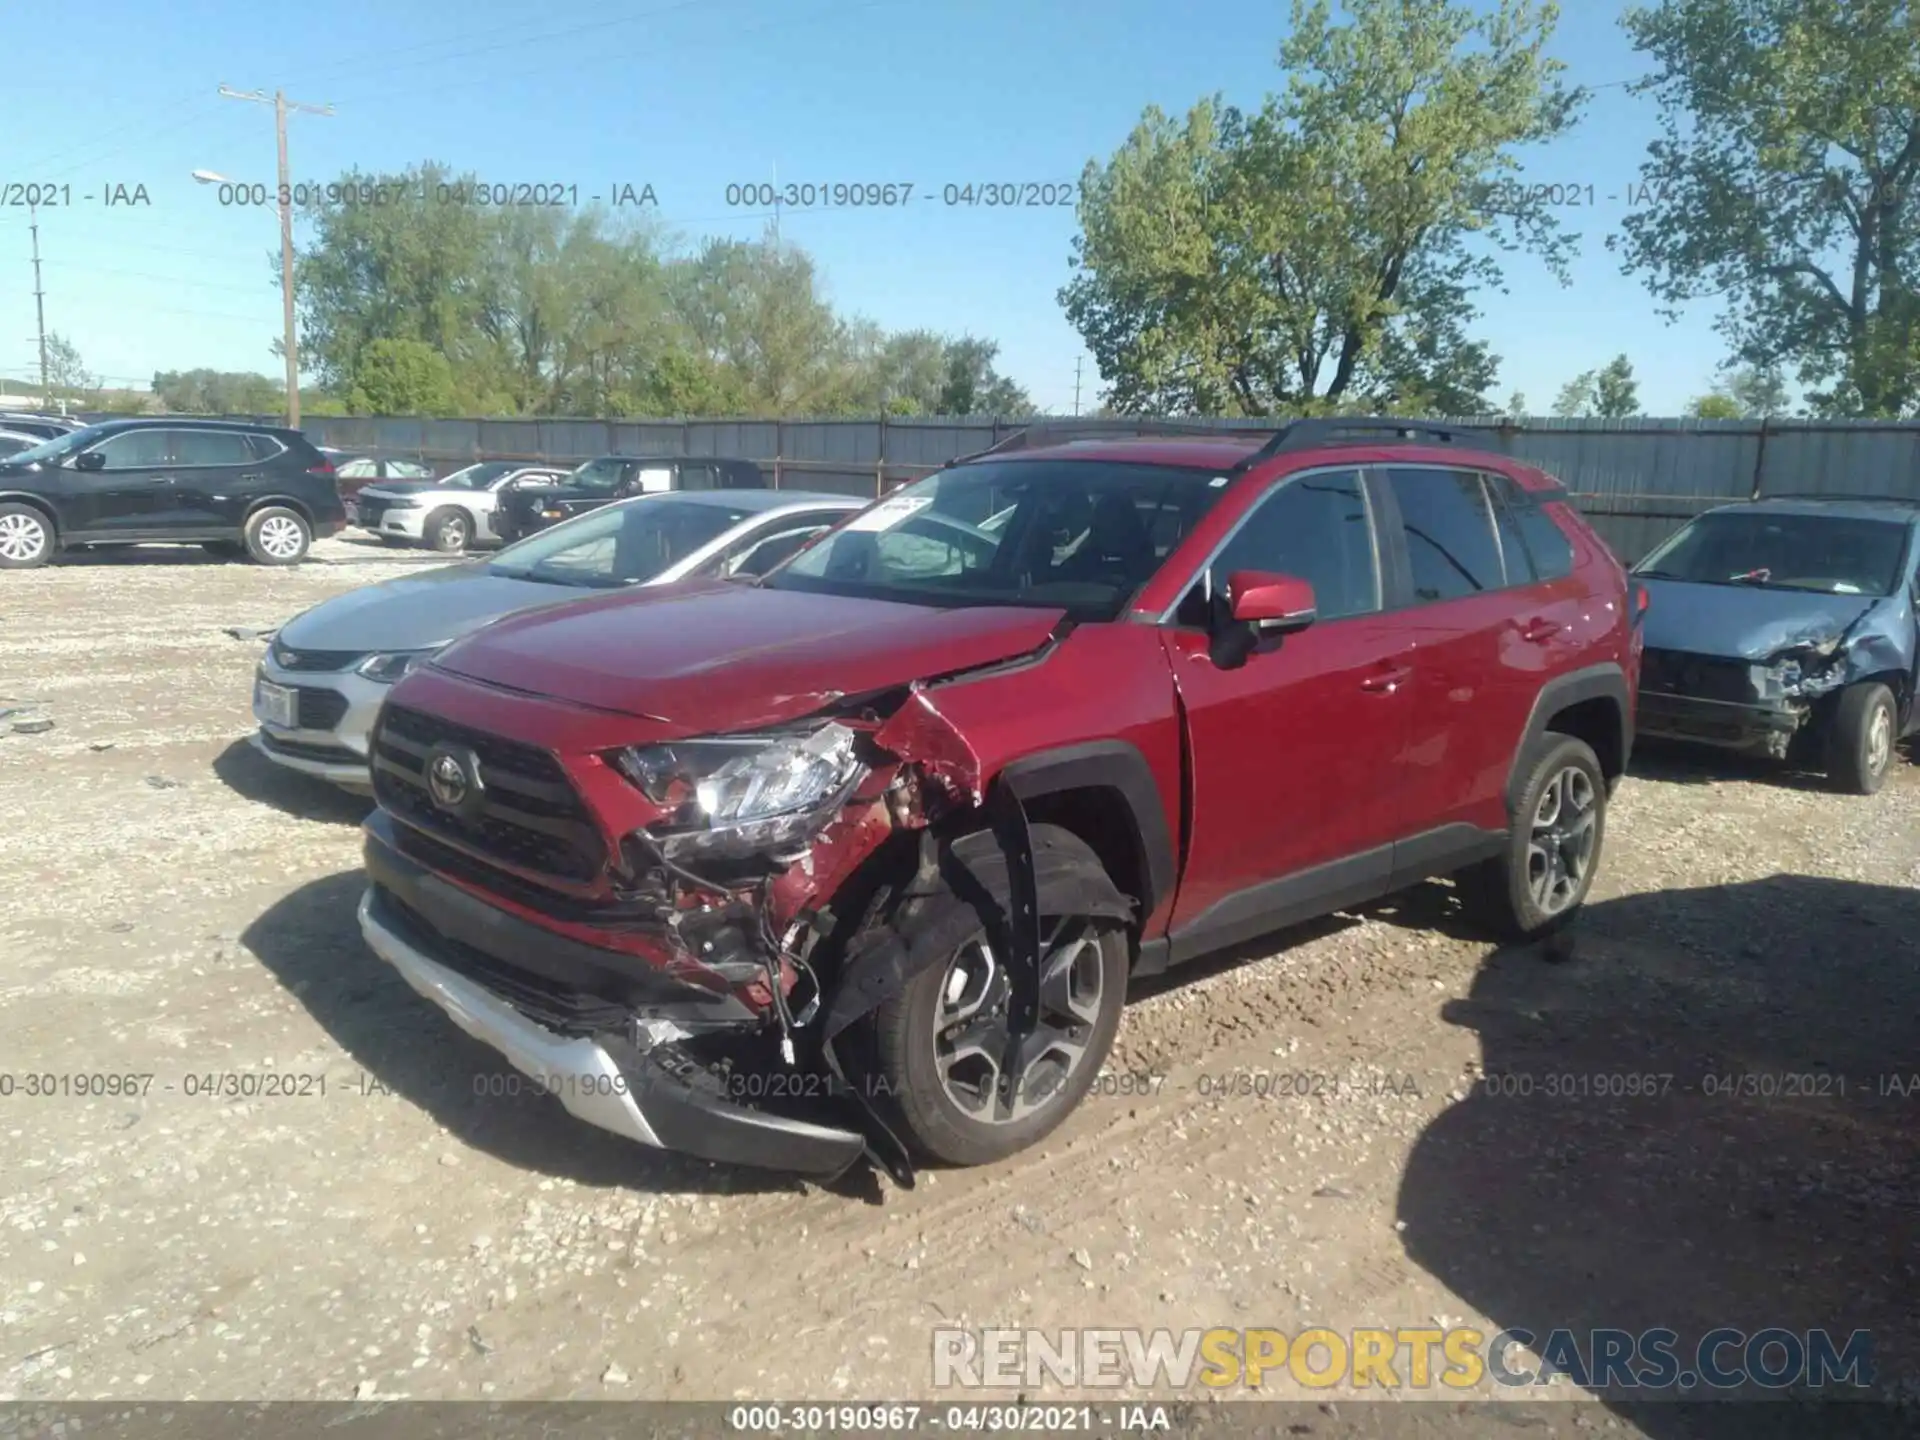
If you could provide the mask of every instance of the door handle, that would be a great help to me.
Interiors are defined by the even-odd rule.
[[[1361,688],[1369,692],[1390,694],[1395,693],[1402,684],[1411,678],[1413,671],[1407,666],[1390,666],[1371,675],[1361,682]]]
[[[167,475],[158,475],[145,477],[145,483],[152,484],[169,484],[174,483],[174,477]]]
[[[1546,640],[1560,631],[1562,627],[1559,623],[1542,617],[1536,617],[1526,622],[1521,632],[1521,638],[1528,642],[1536,643]]]

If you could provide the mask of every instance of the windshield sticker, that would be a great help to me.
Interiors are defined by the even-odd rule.
[[[857,516],[843,527],[846,532],[880,532],[892,529],[932,503],[931,497],[908,497],[904,496],[885,500]]]

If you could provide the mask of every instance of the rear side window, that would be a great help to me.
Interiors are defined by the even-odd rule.
[[[1504,477],[1489,476],[1489,480],[1504,485],[1514,524],[1523,539],[1535,579],[1545,581],[1563,578],[1572,574],[1574,559],[1571,541],[1546,510],[1541,495],[1523,489]]]
[[[1503,587],[1506,583],[1492,514],[1478,472],[1394,467],[1385,471],[1399,507],[1416,603],[1447,601]]]
[[[192,430],[174,432],[172,440],[174,463],[183,466],[217,466],[250,464],[254,457],[246,436],[242,433]]]
[[[244,438],[255,461],[270,461],[286,451],[287,447],[273,437],[258,433],[248,433]]]

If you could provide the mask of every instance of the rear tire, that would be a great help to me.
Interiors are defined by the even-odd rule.
[[[0,568],[11,569],[38,568],[50,560],[56,549],[54,527],[44,514],[33,506],[15,503],[0,505]]]
[[[1545,937],[1570,921],[1584,902],[1602,854],[1608,793],[1605,777],[1595,753],[1584,741],[1550,731],[1534,742],[1524,758],[1525,778],[1503,853],[1459,873],[1455,881],[1469,919],[1506,941],[1523,942]]]
[[[871,1016],[865,1037],[868,1094],[881,1117],[923,1158],[960,1167],[992,1163],[1036,1144],[1066,1119],[1090,1089],[1115,1039],[1124,1006],[1129,964],[1129,941],[1120,921],[1102,917],[1041,916],[1043,984],[1039,1052],[1011,1090],[1000,1088],[1003,1031],[995,1036],[994,1016],[1005,1008],[1005,973],[996,952],[990,917],[942,883],[936,891],[909,902],[891,922],[903,940],[935,946],[946,959],[927,967]],[[1059,837],[1084,850],[1078,839],[1059,831]]]
[[[1870,681],[1848,687],[1840,696],[1828,723],[1826,771],[1834,786],[1845,793],[1868,795],[1877,792],[1883,785],[1892,760],[1897,724],[1896,708],[1892,692],[1885,684]]]
[[[474,529],[472,519],[458,506],[445,506],[429,514],[423,526],[423,535],[430,548],[439,553],[455,554],[464,552],[472,544]]]
[[[296,564],[305,558],[311,545],[311,530],[304,518],[297,512],[284,506],[266,506],[249,516],[244,526],[244,541],[247,554],[257,564],[279,566]]]

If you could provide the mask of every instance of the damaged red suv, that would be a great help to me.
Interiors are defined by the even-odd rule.
[[[602,597],[501,621],[453,644],[398,683],[372,737],[378,809],[367,819],[364,935],[415,987],[585,1120],[646,1144],[828,1178],[867,1158],[909,1185],[915,1162],[986,1163],[1034,1144],[1081,1101],[1111,1047],[1130,979],[1448,873],[1472,911],[1508,937],[1537,936],[1565,922],[1587,895],[1601,851],[1607,801],[1631,750],[1643,599],[1551,478],[1461,431],[1395,420],[1300,421],[1266,438],[1140,426],[1129,438],[1074,442],[1042,425],[892,493],[758,580],[702,581]]]

